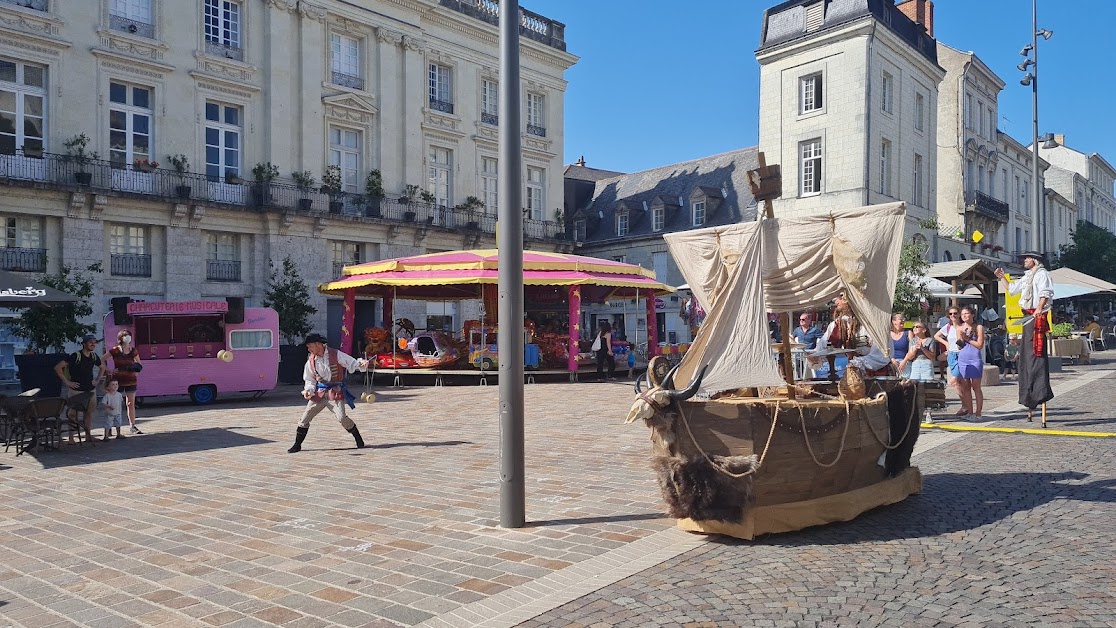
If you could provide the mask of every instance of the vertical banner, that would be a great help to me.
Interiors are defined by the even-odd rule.
[[[654,292],[652,290],[645,299],[646,309],[648,346],[647,355],[648,359],[658,354],[658,346],[659,340],[657,334],[656,299]]]
[[[344,297],[341,333],[341,345],[340,350],[345,353],[352,355],[354,351],[353,341],[354,337],[353,329],[354,325],[355,309],[355,288],[349,288],[345,290]]]
[[[390,333],[393,329],[394,301],[394,295],[385,295],[383,298],[382,310],[383,320],[383,328]]]
[[[580,315],[581,303],[580,286],[574,285],[569,288],[568,302],[569,306],[569,325],[568,370],[572,373],[576,373],[578,369],[577,356],[579,352],[580,328]]]

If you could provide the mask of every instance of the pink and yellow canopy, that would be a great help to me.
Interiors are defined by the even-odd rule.
[[[341,296],[348,288],[363,296],[395,296],[402,299],[462,299],[479,297],[481,284],[498,284],[498,252],[495,248],[437,253],[372,262],[343,267],[342,277],[319,285],[318,292]],[[657,281],[653,272],[639,266],[608,260],[569,254],[534,251],[525,251],[523,255],[524,286],[573,286],[600,287],[589,300],[602,300],[614,297],[671,293],[673,289]]]

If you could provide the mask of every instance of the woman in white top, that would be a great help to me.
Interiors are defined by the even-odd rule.
[[[958,365],[958,359],[959,347],[957,343],[959,326],[961,322],[959,316],[959,308],[955,306],[950,306],[947,311],[949,323],[937,331],[934,336],[935,340],[940,343],[947,352],[948,380],[951,387],[957,392],[963,407],[954,414],[958,416],[966,416],[972,414],[972,408],[966,405],[964,397],[961,393],[959,379],[960,373]]]

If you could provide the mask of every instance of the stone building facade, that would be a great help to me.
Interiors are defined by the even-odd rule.
[[[96,277],[95,309],[99,318],[113,295],[160,301],[235,296],[260,306],[266,288],[269,264],[291,256],[310,285],[336,277],[343,264],[426,252],[494,245],[497,178],[498,70],[498,3],[494,0],[198,0],[191,2],[163,0],[33,0],[0,3],[0,93],[13,109],[0,105],[0,212],[8,228],[0,268],[35,273],[102,263],[104,272]],[[563,204],[562,176],[564,73],[577,59],[565,50],[564,25],[524,9],[521,15],[525,233],[528,248],[562,249],[555,213]],[[314,293],[315,327],[336,333],[339,307]],[[382,199],[365,195],[372,171],[382,177]],[[400,314],[424,322],[426,305],[401,305]],[[366,323],[376,320],[376,306],[363,303],[358,314]],[[296,184],[292,174],[305,171],[316,181]],[[84,137],[86,158],[75,157]]]
[[[1087,154],[1067,146],[1064,134],[1054,134],[1054,147],[1044,148],[1040,143],[1040,155],[1051,163],[1051,179],[1049,186],[1077,206],[1079,219],[1116,233],[1116,197],[1113,192],[1116,179],[1116,169],[1098,153]]]

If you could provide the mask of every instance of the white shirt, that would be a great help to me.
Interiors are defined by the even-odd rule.
[[[123,395],[118,391],[114,393],[106,393],[102,399],[102,405],[105,409],[106,414],[112,416],[121,415],[123,404]]]
[[[1036,309],[1041,298],[1046,296],[1048,308],[1052,304],[1054,293],[1054,286],[1049,273],[1043,266],[1036,266],[1026,271],[1020,279],[1007,282],[1007,293],[1013,295],[1020,295],[1020,308],[1025,309]]]
[[[333,381],[329,365],[329,348],[322,356],[313,356],[314,369],[323,381]],[[362,368],[361,361],[337,350],[336,354],[338,365],[350,373],[360,370],[367,371],[367,362]],[[318,381],[310,366],[312,360],[308,358],[307,362],[304,368],[304,392],[316,392]]]

